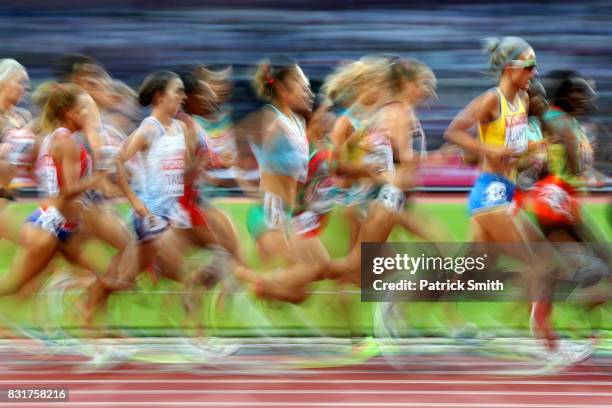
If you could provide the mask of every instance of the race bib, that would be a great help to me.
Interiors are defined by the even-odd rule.
[[[524,153],[528,147],[528,132],[527,134],[528,123],[526,114],[519,114],[519,115],[506,116],[505,133],[505,147],[519,154]]]
[[[572,211],[573,205],[572,198],[567,191],[558,185],[547,183],[538,190],[536,197],[546,204],[550,210],[558,215],[562,216],[569,221],[576,221]]]
[[[50,163],[46,165],[44,184],[45,182],[47,189],[47,193],[49,197],[55,197],[59,196],[60,191],[59,190],[59,186],[56,168]]]
[[[99,156],[95,166],[96,170],[101,171],[105,171],[110,170],[115,168],[117,158],[119,154],[120,150],[120,146],[116,145],[104,145],[99,148]]]
[[[32,160],[32,153],[35,142],[35,137],[29,130],[23,129],[10,129],[7,133],[6,139],[10,147],[8,158],[11,165],[23,166],[31,164]]]
[[[370,164],[375,166],[377,172],[381,172],[388,171],[392,168],[393,159],[391,147],[387,140],[382,137],[373,137],[372,139],[371,152],[367,155],[366,163]]]
[[[167,197],[176,197],[184,195],[184,177],[185,165],[184,154],[183,153],[162,159],[162,194]]]
[[[58,236],[60,231],[62,227],[66,222],[64,216],[54,207],[50,207],[43,211],[36,223],[43,229],[51,233],[55,236]]]
[[[395,212],[399,212],[403,209],[405,202],[405,196],[403,192],[396,187],[388,184],[383,186],[378,194],[377,201],[381,202],[386,208]]]
[[[264,213],[266,224],[270,229],[283,229],[286,225],[286,217],[285,212],[283,208],[283,204],[282,200],[278,197],[272,194],[264,194]]]
[[[507,197],[507,189],[505,184],[500,182],[491,182],[487,187],[485,191],[485,205],[492,205],[502,203],[508,201]]]

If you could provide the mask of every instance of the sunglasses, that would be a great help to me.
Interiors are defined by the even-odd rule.
[[[536,60],[532,59],[528,60],[513,60],[509,61],[508,65],[515,68],[520,68],[528,70],[532,70],[536,68],[537,66]]]

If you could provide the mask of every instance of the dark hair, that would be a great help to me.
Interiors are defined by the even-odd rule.
[[[280,55],[276,56],[272,56],[263,60],[258,66],[253,81],[253,85],[258,96],[263,99],[271,100],[276,96],[275,85],[280,82],[283,82],[289,74],[295,72],[298,66],[296,61],[286,56]]]
[[[84,65],[94,66],[100,68],[104,73],[106,71],[101,63],[92,57],[82,54],[74,53],[72,54],[66,54],[59,58],[54,65],[53,72],[55,77],[62,82],[67,82],[71,81],[71,77],[81,69]]]
[[[547,90],[554,105],[557,106],[566,112],[572,112],[573,108],[568,98],[569,94],[575,91],[579,91],[583,93],[588,97],[592,97],[595,95],[594,91],[586,78],[576,70],[553,70],[546,75],[548,85]]]
[[[172,79],[181,79],[176,73],[169,71],[157,71],[150,74],[146,77],[141,86],[138,93],[138,100],[141,106],[145,107],[150,105],[153,101],[154,97],[157,92],[164,92]]]
[[[542,96],[540,97],[546,98],[547,94],[546,90],[542,83],[536,79],[532,79],[530,82],[528,93],[530,99],[531,98],[537,96]]]
[[[182,80],[185,92],[188,96],[198,92],[201,86],[200,82],[201,78],[197,75],[198,71],[204,65],[199,64],[195,65],[191,65],[181,68],[178,72],[179,78]]]

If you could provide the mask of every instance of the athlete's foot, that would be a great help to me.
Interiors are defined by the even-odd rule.
[[[100,309],[105,305],[110,293],[103,285],[100,280],[97,280],[87,288],[87,299],[84,306],[84,310],[85,326],[88,328],[93,328],[93,323],[95,316]]]
[[[198,305],[202,295],[197,289],[196,284],[199,280],[200,276],[196,276],[189,279],[185,284],[185,293],[182,298],[182,305],[184,310],[187,315],[191,315],[192,312],[196,309]]]
[[[234,270],[234,274],[238,280],[252,284],[256,284],[255,283],[258,278],[256,273],[251,269],[245,266],[239,265],[237,265]]]
[[[214,255],[212,262],[200,270],[193,279],[192,283],[210,288],[226,278],[230,275],[233,268],[232,266],[233,260],[231,254],[222,249],[217,249],[213,251]]]
[[[590,342],[586,343],[578,343],[566,340],[559,340],[557,349],[549,353],[547,359],[549,363],[549,368],[557,370],[582,362],[589,358],[595,351],[595,343]]]
[[[559,338],[551,323],[552,305],[550,302],[543,301],[533,302],[532,307],[531,321],[530,323],[532,331],[535,337],[543,341],[546,348],[551,352],[555,352],[558,348]]]

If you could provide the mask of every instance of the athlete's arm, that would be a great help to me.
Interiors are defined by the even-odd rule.
[[[457,145],[468,152],[480,156],[485,155],[499,162],[503,155],[509,155],[505,148],[496,148],[482,144],[478,139],[474,137],[467,131],[480,123],[486,123],[494,120],[498,113],[500,107],[498,96],[492,92],[487,92],[477,97],[455,117],[447,129],[444,133],[444,138],[448,141]]]
[[[567,160],[567,165],[572,174],[576,175],[580,175],[581,171],[580,167],[577,137],[571,126],[571,122],[565,117],[555,117],[555,118],[547,121],[546,123],[547,129],[552,130],[552,135],[548,136],[552,139],[551,143],[559,143],[563,145],[565,149]]]
[[[384,112],[382,120],[387,127],[389,136],[393,147],[394,152],[398,152],[398,158],[400,163],[410,163],[419,158],[414,153],[412,135],[411,131],[416,125],[416,119],[411,109],[408,115],[403,105],[399,104],[391,104]]]
[[[354,129],[352,124],[346,116],[341,116],[336,122],[331,137],[333,144],[332,161],[336,165],[332,167],[334,173],[342,176],[355,178],[368,177],[373,174],[373,170],[365,166],[358,166],[343,160],[342,152],[349,144],[357,142],[357,139],[362,136]]]
[[[98,168],[98,164],[104,159],[101,156],[101,148],[104,144],[104,139],[102,132],[100,112],[93,98],[88,94],[83,94],[81,97],[83,101],[81,114],[86,118],[85,125],[83,132],[91,149],[94,170]]]
[[[60,189],[60,197],[64,199],[68,200],[81,193],[93,187],[104,177],[104,173],[96,173],[95,175],[82,178],[80,177],[81,167],[81,148],[72,140],[68,134],[59,135],[54,147],[53,152],[54,159],[57,163],[61,163],[62,175],[62,185]]]
[[[333,127],[332,132],[330,137],[333,145],[332,156],[332,160],[335,166],[332,166],[332,170],[338,174],[341,174],[343,169],[343,163],[341,163],[341,151],[345,141],[348,139],[353,130],[352,124],[351,124],[349,119],[345,116],[340,116],[336,121]]]
[[[123,193],[139,216],[145,217],[149,212],[145,205],[139,199],[131,188],[128,177],[127,170],[124,163],[130,160],[136,153],[147,150],[150,145],[147,135],[155,131],[155,127],[150,124],[144,124],[132,133],[124,143],[117,159],[117,182]]]
[[[580,162],[578,156],[578,147],[577,138],[573,130],[568,127],[563,127],[560,132],[563,144],[564,144],[568,162],[568,166],[571,172],[575,175],[581,175]]]

